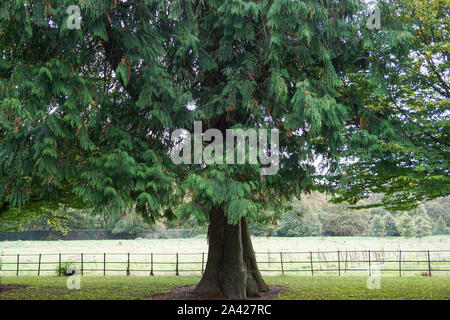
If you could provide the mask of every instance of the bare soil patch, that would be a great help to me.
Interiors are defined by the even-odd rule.
[[[23,289],[27,287],[26,285],[16,285],[4,284],[0,284],[0,293],[1,293],[13,290]]]
[[[152,296],[152,300],[222,300],[227,299],[222,295],[201,295],[194,292],[195,286],[186,286],[177,288],[168,293],[156,295]],[[278,294],[284,290],[285,288],[281,286],[269,286],[269,291],[260,293],[261,297],[251,297],[247,300],[274,300]]]

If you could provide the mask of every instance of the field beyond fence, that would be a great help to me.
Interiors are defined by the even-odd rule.
[[[348,276],[378,273],[384,276],[450,276],[450,250],[371,250],[353,251],[320,251],[298,252],[257,252],[256,256],[260,270],[263,274],[276,275],[280,274],[297,275],[303,275],[308,274],[312,276],[325,275]],[[207,253],[65,253],[48,253],[12,254],[0,254],[0,275],[7,276],[35,275],[40,276],[55,276],[62,267],[74,266],[80,275],[132,275],[143,276],[166,275],[198,275],[204,272],[207,259]]]

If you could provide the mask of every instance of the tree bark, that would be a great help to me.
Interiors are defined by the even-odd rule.
[[[210,223],[208,231],[209,248],[207,264],[203,277],[195,290],[196,293],[210,297],[237,299],[244,299],[251,297],[259,296],[261,292],[267,291],[268,288],[261,276],[257,266],[256,259],[251,240],[247,221],[244,217],[235,225],[229,225],[222,206],[214,209],[209,213],[210,219]]]

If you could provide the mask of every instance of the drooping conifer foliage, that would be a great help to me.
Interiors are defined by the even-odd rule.
[[[344,132],[363,111],[366,88],[358,95],[348,88],[353,77],[382,77],[382,69],[373,66],[367,41],[381,33],[386,42],[382,52],[404,52],[409,33],[399,34],[402,25],[388,17],[382,31],[365,29],[365,21],[370,14],[360,1],[224,0],[123,0],[47,1],[17,0],[1,3],[0,8],[0,174],[0,218],[10,218],[9,223],[59,204],[125,212],[132,207],[149,223],[163,217],[195,215],[198,221],[209,223],[209,253],[205,274],[197,289],[197,293],[220,294],[230,298],[246,298],[268,289],[259,273],[248,230],[248,221],[264,220],[262,208],[281,210],[289,199],[313,188],[315,171],[313,161],[319,156],[332,173],[339,173],[339,159],[346,145]],[[192,131],[194,120],[202,121],[204,130],[216,128],[223,132],[229,128],[280,129],[280,170],[276,175],[262,176],[258,165],[175,165],[168,155],[172,148],[171,133],[180,127]],[[66,8],[74,4],[80,6],[82,18],[81,29],[68,29]]]

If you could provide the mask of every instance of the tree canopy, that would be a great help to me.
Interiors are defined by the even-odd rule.
[[[197,290],[205,292],[222,291],[227,297],[242,298],[267,289],[258,272],[246,221],[264,219],[265,208],[280,212],[293,197],[312,190],[317,182],[330,181],[326,186],[344,194],[342,199],[354,202],[372,192],[383,192],[396,207],[448,193],[446,116],[440,96],[446,93],[445,81],[431,94],[423,77],[411,77],[411,42],[415,53],[445,37],[447,31],[431,32],[435,23],[440,27],[443,17],[439,14],[433,17],[433,26],[419,43],[415,42],[415,21],[408,21],[409,6],[400,1],[379,2],[383,15],[381,30],[365,27],[370,15],[364,2],[356,0],[328,1],[263,0],[259,1],[229,0],[87,0],[78,3],[82,17],[79,29],[69,28],[72,17],[66,13],[73,0],[17,1],[0,3],[0,89],[0,218],[14,210],[22,210],[14,217],[20,217],[33,205],[39,208],[60,203],[73,207],[80,206],[123,212],[132,208],[150,223],[162,217],[193,215],[199,222],[210,222],[210,249],[206,272]],[[202,121],[203,130],[214,128],[223,133],[228,129],[279,129],[279,171],[273,175],[261,176],[261,165],[193,164],[175,165],[169,154],[175,145],[170,136],[177,128],[192,131],[195,120]],[[426,62],[446,46],[424,50]],[[317,175],[314,163],[318,158],[327,170],[322,176]],[[346,166],[339,162],[344,157],[356,157],[356,163]],[[411,92],[417,92],[412,102],[404,97]],[[432,95],[436,103],[421,104]],[[434,84],[437,75],[426,74]],[[432,64],[440,75],[441,64]],[[398,110],[391,100],[401,104]]]
[[[359,98],[364,107],[359,109],[360,122],[350,127],[347,134],[349,162],[343,170],[345,183],[339,186],[341,194],[337,201],[348,201],[354,204],[372,193],[384,194],[381,202],[372,206],[382,206],[395,210],[408,210],[424,202],[449,195],[450,191],[449,161],[450,157],[449,148],[449,102],[450,95],[449,72],[449,28],[450,2],[446,0],[413,1],[395,0],[392,6],[383,7],[384,15],[391,15],[401,23],[404,29],[398,33],[397,37],[409,37],[408,53],[390,50],[389,40],[382,36],[383,29],[365,44],[374,59],[373,63],[384,71],[377,74],[367,74],[362,70],[352,76],[350,86]]]
[[[390,54],[401,48],[409,32],[397,30],[400,24],[387,24],[380,38],[379,32],[361,28],[364,6],[357,1],[342,1],[338,3],[275,1],[104,1],[81,2],[82,29],[69,30],[66,26],[68,1],[19,1],[4,3],[0,6],[1,24],[1,138],[1,211],[42,201],[73,202],[102,209],[123,211],[132,204],[150,222],[163,215],[171,215],[180,203],[185,202],[179,212],[207,217],[205,209],[225,203],[230,221],[236,221],[243,216],[257,217],[260,208],[269,204],[275,205],[312,188],[314,169],[311,162],[318,154],[335,169],[344,141],[342,133],[348,116],[356,108],[355,97],[349,95],[349,84],[344,81],[362,70],[379,80],[386,66],[369,63],[379,58],[369,47],[382,38],[389,41]],[[202,119],[207,127],[279,128],[281,132],[281,170],[276,176],[260,177],[258,166],[173,166],[167,153],[171,147],[170,132],[177,128],[191,129],[193,119]]]

